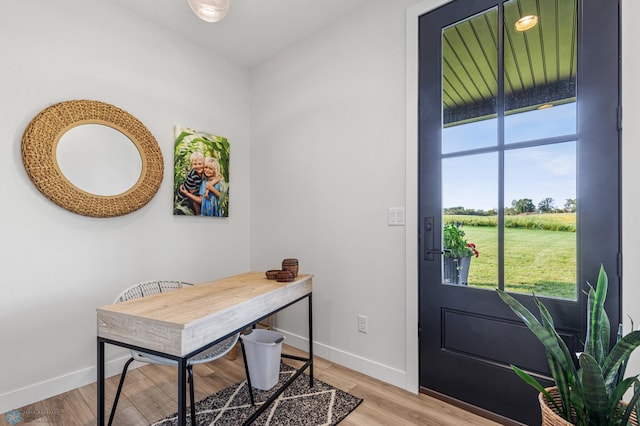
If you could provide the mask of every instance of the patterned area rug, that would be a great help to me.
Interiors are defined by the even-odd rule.
[[[253,424],[262,426],[289,425],[311,426],[320,425],[336,425],[361,403],[362,399],[353,396],[314,378],[314,386],[309,388],[309,375],[301,374],[271,405]],[[214,394],[196,403],[196,417],[198,425],[240,425],[246,419],[283,383],[294,374],[295,369],[281,363],[280,378],[278,385],[269,391],[262,391],[254,388],[255,407],[251,407],[246,381],[240,382]],[[153,424],[152,426],[164,426],[177,425],[176,412],[174,414]],[[190,424],[189,415],[186,423]]]

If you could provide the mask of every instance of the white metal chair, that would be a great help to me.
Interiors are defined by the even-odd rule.
[[[239,332],[187,360],[187,367],[191,407],[191,423],[195,426],[195,409],[193,376],[193,365],[209,362],[222,357],[232,350],[237,342],[239,337]],[[193,285],[180,281],[148,281],[139,283],[124,290],[116,299],[114,303],[118,303],[166,292]],[[108,425],[112,424],[118,402],[128,367],[134,360],[146,363],[163,365],[178,366],[178,362],[174,360],[165,358],[159,356],[138,351],[132,350],[130,359],[126,362],[122,372],[109,420]]]

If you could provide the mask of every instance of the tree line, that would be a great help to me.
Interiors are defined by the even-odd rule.
[[[561,209],[557,207],[553,198],[548,197],[541,200],[536,206],[531,198],[522,198],[517,200],[513,200],[510,207],[505,207],[504,211],[505,215],[514,215],[530,213],[576,213],[576,199],[567,199]],[[497,215],[497,209],[484,210],[480,209],[467,209],[461,206],[444,208],[444,214],[449,215],[464,215],[487,216],[493,216]]]

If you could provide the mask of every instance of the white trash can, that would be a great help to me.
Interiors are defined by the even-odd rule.
[[[251,385],[256,388],[262,390],[268,390],[274,387],[278,383],[279,379],[282,344],[286,336],[274,331],[261,329],[255,329],[250,333],[245,335],[241,335],[247,363]]]

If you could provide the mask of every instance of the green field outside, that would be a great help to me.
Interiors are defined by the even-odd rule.
[[[540,214],[530,213],[532,214],[509,215],[505,216],[505,228],[538,229],[558,231],[576,232],[576,213],[548,213]],[[497,216],[452,215],[444,215],[444,223],[457,223],[470,226],[486,226],[493,227],[497,226]]]
[[[507,291],[543,296],[576,299],[576,232],[520,228],[505,228],[505,285]],[[469,274],[469,286],[491,289],[496,288],[497,278],[497,255],[498,251],[497,236],[497,227],[462,225],[466,240],[476,244],[480,254],[478,258],[472,258]],[[550,216],[546,219],[561,222],[571,218],[575,227],[575,214],[547,214],[534,216]],[[445,216],[445,222],[450,222],[453,216]],[[464,222],[457,220],[461,216],[456,216],[454,222]],[[477,216],[462,216],[466,219]]]

